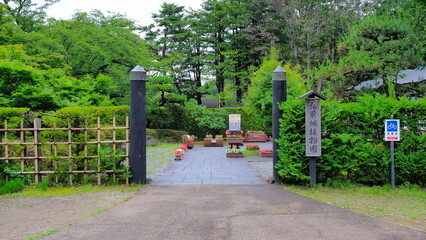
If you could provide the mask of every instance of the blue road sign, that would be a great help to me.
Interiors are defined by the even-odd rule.
[[[388,119],[390,120],[385,120],[385,141],[400,141],[400,124],[399,119]]]

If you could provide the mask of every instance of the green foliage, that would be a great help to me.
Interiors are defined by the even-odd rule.
[[[150,136],[157,139],[159,138],[159,136],[158,132],[154,129],[148,129],[147,127],[146,131],[146,135],[149,136]]]
[[[425,62],[423,58],[425,53],[425,46],[421,44],[416,44],[421,40],[409,20],[389,15],[373,15],[362,18],[361,22],[352,26],[350,30],[343,39],[339,42],[338,49],[342,57],[337,63],[329,63],[322,65],[314,71],[318,89],[325,88],[331,89],[333,96],[340,99],[350,100],[354,100],[357,93],[353,88],[364,81],[379,78],[384,79],[384,87],[378,91],[386,94],[391,97],[402,96],[405,92],[398,92],[396,85],[396,80],[400,71],[424,66]]]
[[[178,93],[178,90],[173,83],[173,78],[165,75],[153,76],[148,83],[147,88],[147,123],[149,128],[160,129],[185,129],[185,122],[186,110],[183,104],[186,102],[186,96]]]
[[[10,61],[0,60],[0,102],[3,106],[24,107],[29,107],[33,110],[45,110],[43,111],[54,110],[62,107],[77,106],[88,106],[92,105],[99,106],[105,106],[112,105],[112,101],[108,95],[115,90],[116,86],[110,77],[100,74],[96,78],[87,76],[81,80],[68,76],[62,71],[58,69],[42,70],[37,69],[18,61]]]
[[[0,107],[0,120],[2,125],[4,120],[14,119],[18,119],[23,120],[30,109],[28,108],[18,108],[4,107]]]
[[[227,126],[225,122],[228,117],[224,111],[219,109],[220,110],[212,110],[205,108],[201,108],[198,117],[195,119],[197,124],[199,128],[204,129],[206,133],[212,134],[213,136],[220,135],[220,134],[225,132],[227,128]]]
[[[248,107],[237,107],[233,108],[221,108],[221,111],[224,111],[226,116],[225,122],[226,126],[229,126],[229,114],[240,114],[241,116],[241,130],[245,131],[249,130],[258,129],[259,125],[259,124],[256,119],[252,117],[251,112],[253,110]]]
[[[278,173],[282,176],[285,182],[297,182],[299,183],[308,180],[309,178],[306,172],[308,168],[304,154],[304,147],[303,145],[305,132],[304,113],[304,102],[301,100],[289,100],[282,106],[283,113],[280,128],[280,137],[277,141],[280,147],[277,152],[280,160],[275,167],[278,169]]]
[[[23,181],[18,179],[7,182],[0,178],[0,195],[7,194],[8,194],[21,191],[23,189],[24,185]]]
[[[264,59],[262,64],[251,76],[251,83],[245,98],[244,105],[252,110],[249,113],[251,118],[256,120],[257,125],[252,127],[255,129],[264,130],[268,135],[272,134],[272,73],[279,66],[284,65],[278,59],[278,51],[272,47],[270,56]],[[298,97],[307,92],[305,89],[305,81],[296,70],[291,69],[288,64],[283,67],[286,72],[287,80],[287,98],[289,99]]]
[[[384,119],[399,118],[404,129],[401,134],[401,141],[396,143],[395,158],[396,180],[398,184],[407,181],[425,186],[426,149],[426,137],[424,133],[426,110],[426,101],[412,101],[405,99],[399,101],[377,94],[358,97],[357,102],[344,104],[331,101],[322,101],[322,155],[317,161],[318,181],[323,182],[335,180],[374,185],[382,185],[389,182],[390,174],[389,165],[390,161],[389,152],[389,142],[383,142],[384,128]],[[305,130],[304,117],[304,102],[297,100],[284,103],[282,107],[284,112],[281,124],[279,144],[280,148],[278,152],[280,160],[276,167],[285,182],[300,183],[306,182],[309,178],[308,160],[304,155]]]
[[[42,181],[37,184],[37,188],[43,191],[47,191],[48,187],[49,187],[48,183],[48,179],[44,178]]]
[[[174,130],[168,129],[155,129],[156,133],[157,132],[159,140],[160,139],[173,139],[177,141],[181,141],[183,135],[187,135],[189,134],[185,131]]]
[[[113,117],[116,117],[116,124],[124,126],[126,117],[130,114],[130,106],[112,106],[110,107],[69,107],[63,108],[55,112],[50,115],[43,116],[42,120],[45,125],[52,126],[55,121],[58,126],[66,126],[70,124],[75,127],[83,127],[86,120],[90,125],[96,124],[98,116],[101,120],[101,124],[112,124]]]

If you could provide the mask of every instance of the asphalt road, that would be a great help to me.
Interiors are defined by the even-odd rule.
[[[73,225],[62,229],[41,239],[151,239],[183,239],[187,240],[196,239],[230,239],[234,240],[261,239],[390,239],[426,239],[426,232],[388,222],[327,204],[292,193],[272,184],[259,184],[243,185],[233,184],[231,185],[147,185],[133,198],[109,210]]]

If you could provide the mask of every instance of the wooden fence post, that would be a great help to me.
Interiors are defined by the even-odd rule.
[[[0,157],[6,156],[5,155],[6,147],[3,147],[3,145],[0,145]],[[3,131],[0,131],[0,143],[2,142],[3,138]],[[0,127],[6,129],[7,127],[6,125],[7,123],[5,119],[5,124],[4,126],[0,125]],[[8,176],[6,175],[4,176],[5,180],[8,180]],[[0,161],[4,161],[2,160],[0,160]],[[6,160],[5,160],[6,162],[8,161]],[[4,155],[3,153],[4,151]]]
[[[35,170],[34,168],[35,176],[35,182],[37,185],[40,181],[41,183],[41,176],[40,172],[41,166],[40,168],[41,163],[40,159],[41,153],[40,145],[41,131],[40,133],[41,125],[41,118],[35,118],[34,121],[34,154],[35,158],[34,160]]]

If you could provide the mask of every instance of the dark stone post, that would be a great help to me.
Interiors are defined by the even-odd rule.
[[[137,66],[130,72],[131,88],[130,122],[130,169],[132,176],[131,182],[137,184],[146,182],[146,91],[147,73],[141,66]]]
[[[279,176],[278,171],[275,167],[279,160],[277,150],[279,146],[276,140],[279,139],[279,133],[280,123],[279,121],[283,114],[279,107],[281,103],[286,101],[287,96],[286,95],[286,71],[279,66],[274,71],[272,74],[273,104],[273,114],[272,125],[273,149],[273,175],[275,180],[281,182],[282,178]]]

